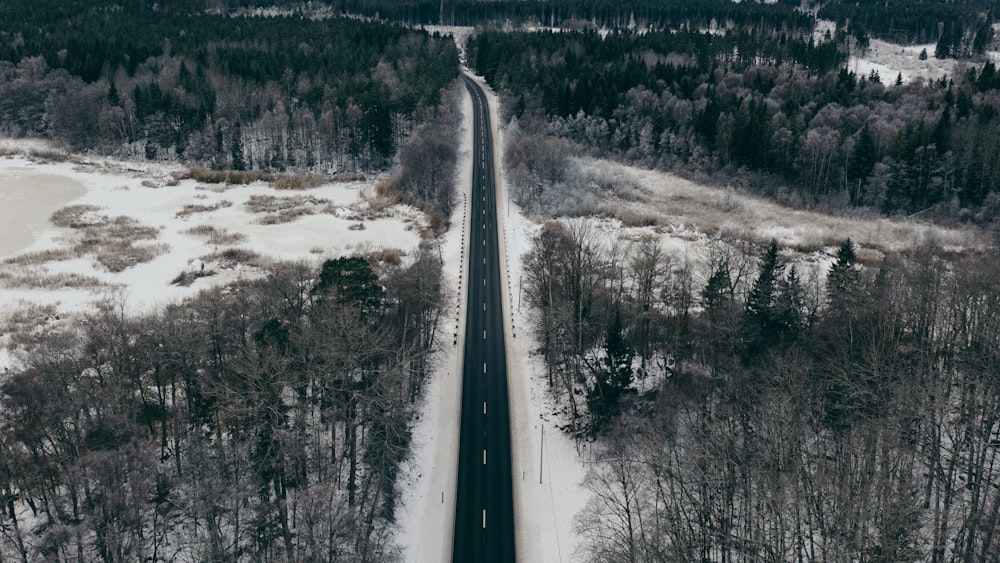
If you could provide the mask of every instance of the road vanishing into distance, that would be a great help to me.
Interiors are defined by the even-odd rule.
[[[513,498],[507,380],[502,301],[502,280],[499,248],[492,138],[488,104],[480,86],[465,76],[466,85],[473,99],[474,128],[472,193],[469,211],[471,221],[469,245],[468,296],[464,351],[461,428],[454,536],[453,561],[459,563],[515,562]]]

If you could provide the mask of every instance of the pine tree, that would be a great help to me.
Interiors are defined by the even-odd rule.
[[[827,298],[829,307],[835,314],[849,309],[859,287],[859,275],[855,267],[857,258],[853,243],[849,237],[837,250],[837,260],[831,267],[827,282]]]
[[[775,312],[775,324],[784,340],[794,340],[803,329],[808,326],[810,321],[804,312],[805,308],[805,292],[795,267],[789,269],[788,275],[779,283],[779,294],[776,301]]]
[[[238,171],[242,171],[246,169],[246,164],[244,159],[241,127],[238,121],[232,134],[231,147],[232,165],[232,169]]]
[[[750,355],[755,355],[780,339],[780,326],[777,316],[777,303],[779,295],[779,285],[785,265],[781,263],[777,241],[773,238],[760,260],[759,273],[748,296],[745,311],[745,325],[747,340],[747,350]]]
[[[702,291],[702,297],[703,305],[710,319],[714,320],[722,310],[725,304],[731,301],[733,288],[731,279],[729,273],[729,268],[727,263],[723,261],[715,270],[709,278],[704,289]]]
[[[364,314],[373,313],[383,305],[385,296],[385,290],[379,283],[378,277],[374,272],[366,259],[358,256],[340,258],[324,261],[318,282],[312,292],[322,297],[330,297],[340,304],[351,305],[359,309]]]
[[[625,337],[620,312],[616,312],[607,329],[605,341],[605,356],[592,369],[595,381],[588,394],[588,405],[592,418],[592,431],[598,431],[607,422],[619,413],[619,399],[631,384],[634,376],[633,363],[634,349]]]
[[[852,205],[858,205],[862,199],[861,188],[871,174],[878,160],[877,148],[874,137],[867,122],[859,132],[849,163],[848,174],[850,201]]]

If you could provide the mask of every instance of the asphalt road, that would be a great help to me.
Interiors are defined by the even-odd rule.
[[[463,371],[462,410],[453,556],[454,563],[514,562],[515,555],[510,436],[503,315],[501,298],[502,278],[500,267],[492,139],[488,106],[482,89],[467,77],[466,83],[472,97],[475,123],[473,148],[474,154],[472,195],[469,210],[471,221],[469,246],[468,299]]]

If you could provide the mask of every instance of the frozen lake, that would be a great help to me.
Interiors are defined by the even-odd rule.
[[[52,213],[72,201],[85,195],[87,190],[83,184],[71,178],[60,175],[43,173],[26,168],[10,168],[0,167],[0,256],[7,256],[19,252],[32,244],[40,234],[51,227],[48,220]]]

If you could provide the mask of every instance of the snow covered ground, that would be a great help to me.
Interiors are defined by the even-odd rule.
[[[908,83],[918,79],[926,81],[937,80],[945,76],[954,77],[963,63],[954,59],[938,59],[934,58],[935,44],[913,45],[899,45],[871,38],[867,51],[860,54],[852,54],[848,62],[848,69],[858,76],[869,76],[873,70],[879,74],[882,84],[891,85],[900,74],[904,83]],[[928,56],[925,60],[920,60],[920,55],[925,49]]]
[[[512,200],[502,164],[503,160],[504,132],[499,128],[498,99],[482,79],[478,79],[489,100],[495,140],[495,160],[498,164],[498,210],[502,212],[501,254],[505,257],[507,291],[504,296],[511,323],[506,329],[508,386],[510,411],[516,523],[517,559],[526,562],[557,562],[574,561],[580,538],[574,528],[574,520],[592,494],[582,486],[588,470],[587,461],[590,451],[585,444],[575,442],[557,428],[567,424],[560,405],[553,399],[548,390],[542,358],[534,352],[538,348],[529,326],[530,308],[521,306],[521,285],[524,255],[528,252],[539,225],[525,217],[521,210]]]
[[[856,49],[852,51],[847,63],[847,68],[858,76],[869,76],[873,71],[877,72],[882,83],[888,85],[893,84],[899,75],[905,84],[920,79],[927,81],[936,80],[945,76],[952,77],[962,68],[963,63],[954,59],[935,59],[934,54],[936,46],[934,43],[915,45],[902,45],[871,38],[868,49],[861,51]],[[818,43],[832,39],[836,32],[836,21],[817,19],[812,38]],[[922,52],[926,52],[927,58],[923,60],[919,59]]]
[[[278,190],[266,182],[229,186],[174,179],[183,169],[162,164],[69,158],[61,162],[30,156],[36,149],[26,145],[24,152],[0,158],[0,321],[22,307],[43,307],[59,316],[87,310],[100,300],[115,299],[130,312],[140,312],[181,300],[205,288],[257,273],[253,259],[241,260],[239,255],[219,256],[225,250],[239,249],[266,259],[318,261],[351,253],[393,248],[404,252],[418,247],[428,219],[421,212],[409,206],[393,205],[381,209],[373,182],[331,183],[307,190]],[[141,241],[116,241],[149,250],[151,260],[109,268],[115,246],[106,240],[121,223],[149,238]],[[69,206],[79,211],[76,228],[55,226],[50,219],[53,213]],[[215,275],[194,278],[189,285],[173,283],[178,276],[194,269]],[[9,350],[0,355],[0,362],[11,362]]]

